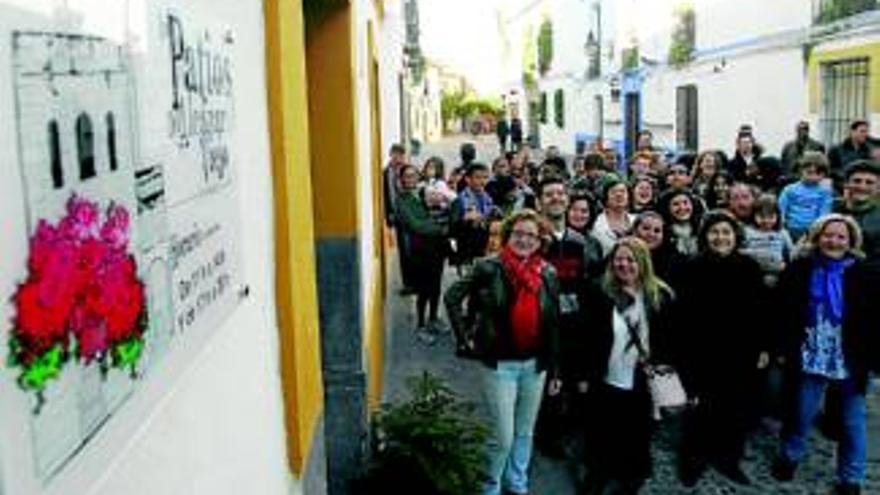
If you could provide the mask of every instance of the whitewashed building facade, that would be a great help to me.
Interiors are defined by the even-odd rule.
[[[626,154],[630,153],[637,130],[648,129],[654,134],[654,144],[672,151],[717,148],[730,152],[740,125],[751,124],[757,139],[770,153],[778,154],[785,142],[793,138],[795,122],[804,119],[812,122],[813,137],[834,145],[846,136],[850,119],[867,118],[877,130],[880,118],[880,3],[827,0],[738,1],[700,0],[691,1],[693,50],[689,61],[672,67],[668,60],[674,32],[681,22],[677,12],[685,4],[679,0],[549,0],[509,16],[508,44],[515,47],[528,26],[538,26],[545,17],[553,23],[553,57],[550,69],[538,79],[538,107],[547,108],[539,127],[541,146],[555,145],[569,154],[600,140]],[[509,70],[510,91],[522,91],[522,65]],[[521,51],[508,56],[511,68],[524,59]],[[559,105],[553,104],[561,92],[564,105],[561,120],[556,115]],[[637,55],[626,66],[628,50],[637,46]]]

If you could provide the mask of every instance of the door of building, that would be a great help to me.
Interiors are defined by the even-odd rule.
[[[637,135],[640,129],[640,93],[626,93],[624,103],[624,111],[625,115],[624,122],[625,127],[624,142],[624,150],[625,152],[624,161],[628,161],[633,154],[636,148],[637,139]]]

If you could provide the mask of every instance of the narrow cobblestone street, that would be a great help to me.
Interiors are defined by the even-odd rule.
[[[663,423],[657,430],[653,447],[654,475],[640,493],[644,495],[691,494],[711,495],[736,494],[825,495],[832,492],[835,475],[835,444],[821,438],[814,432],[808,460],[799,468],[794,482],[782,484],[775,482],[770,475],[770,467],[778,442],[776,434],[768,429],[760,429],[749,442],[743,468],[753,481],[753,487],[741,487],[733,484],[710,469],[694,489],[685,489],[678,480],[675,467],[677,428],[675,424]],[[427,370],[445,380],[458,395],[475,403],[480,413],[484,413],[479,386],[477,363],[455,358],[453,336],[448,332],[441,335],[433,345],[426,345],[415,336],[414,299],[397,295],[399,284],[396,258],[389,259],[390,278],[387,315],[390,327],[389,356],[386,401],[393,402],[406,396],[405,379]],[[548,458],[537,453],[532,464],[532,492],[542,495],[572,495],[576,493],[575,463]],[[862,493],[880,495],[880,388],[875,379],[873,390],[868,396],[869,412],[868,436],[869,450],[868,480]],[[471,138],[466,137],[448,139],[426,146],[415,160],[417,166],[429,156],[438,155],[446,161],[447,171],[458,162],[457,155],[460,143]],[[490,137],[481,137],[476,141],[479,161],[490,162],[497,152],[495,140]],[[444,288],[456,277],[454,270],[446,270]]]

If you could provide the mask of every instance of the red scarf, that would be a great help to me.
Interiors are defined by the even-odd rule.
[[[510,308],[510,321],[512,337],[512,342],[516,351],[524,353],[536,350],[539,346],[540,322],[541,311],[540,302],[540,295],[542,284],[541,273],[545,263],[538,253],[524,259],[515,254],[510,247],[505,246],[500,255],[500,259],[507,273],[515,294],[515,299]]]

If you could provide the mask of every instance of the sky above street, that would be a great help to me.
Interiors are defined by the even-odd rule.
[[[500,93],[504,79],[502,71],[502,50],[498,30],[497,6],[502,3],[523,3],[524,0],[420,0],[421,45],[428,58],[444,65],[465,76],[479,92],[489,95]]]

